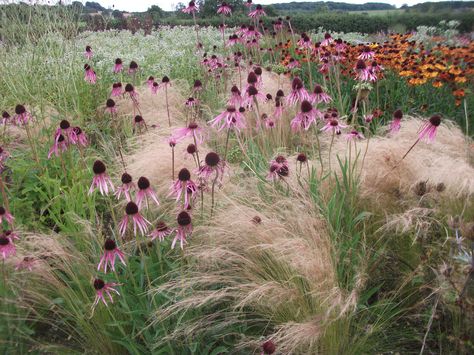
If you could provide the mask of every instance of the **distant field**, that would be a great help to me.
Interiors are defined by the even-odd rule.
[[[366,14],[370,16],[374,16],[389,15],[399,14],[404,12],[404,10],[400,9],[396,9],[392,10],[381,10],[361,11],[348,11],[348,13],[361,14]]]

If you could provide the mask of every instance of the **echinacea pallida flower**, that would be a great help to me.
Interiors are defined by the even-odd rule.
[[[399,109],[393,113],[393,120],[390,125],[390,131],[392,134],[397,132],[400,130],[401,124],[401,120],[403,116],[403,114],[401,110]]]
[[[266,15],[266,14],[261,5],[257,5],[254,11],[249,12],[248,16],[255,19],[259,19],[261,17]]]
[[[25,125],[29,123],[33,118],[31,114],[26,109],[24,105],[18,104],[20,105],[16,105],[15,109],[14,122],[18,125]]]
[[[234,128],[238,131],[246,127],[245,122],[245,118],[235,106],[228,106],[226,110],[214,118],[208,123],[213,127],[218,127],[218,132],[225,128],[229,129]]]
[[[9,224],[12,224],[14,219],[14,217],[10,214],[11,213],[4,208],[6,207],[0,206],[0,222],[1,224],[4,220],[5,221]]]
[[[300,78],[296,77],[295,77],[292,82],[292,89],[291,93],[287,96],[286,100],[289,105],[294,105],[299,102],[301,102],[305,100],[309,101],[311,99],[309,94],[307,91],[304,87],[303,83]]]
[[[173,231],[174,230],[167,226],[165,222],[161,221],[159,221],[156,226],[155,229],[148,235],[150,236],[152,241],[158,237],[159,241],[163,241],[165,237],[169,236]]]
[[[150,181],[145,177],[140,177],[138,180],[137,184],[138,188],[138,191],[136,195],[136,203],[140,209],[142,205],[142,204],[147,198],[148,197],[152,199],[159,206],[159,202],[157,196],[155,192],[152,188],[150,184]]]
[[[106,298],[106,296],[108,297],[111,303],[113,303],[112,292],[117,293],[115,294],[119,295],[121,294],[114,288],[120,284],[116,283],[107,283],[105,282],[101,279],[95,279],[93,285],[93,286],[96,291],[96,295],[95,300],[92,306],[92,309],[96,309],[95,308],[101,300],[103,302],[105,306],[108,306]]]
[[[178,174],[178,179],[171,185],[170,190],[171,190],[170,195],[176,197],[176,203],[182,198],[184,198],[184,208],[190,207],[190,202],[194,199],[198,189],[197,185],[191,180],[191,174],[189,170],[183,167]]]
[[[436,136],[437,130],[441,123],[441,116],[439,115],[433,115],[428,121],[423,124],[419,131],[419,140],[424,140],[428,142],[433,142]]]
[[[202,143],[204,139],[202,133],[202,128],[199,127],[197,123],[193,122],[186,127],[177,129],[173,132],[173,136],[172,137],[178,142],[187,137],[194,137],[198,143]]]
[[[91,46],[87,45],[85,49],[84,55],[86,59],[90,60],[92,57],[93,56],[93,52]]]
[[[194,1],[190,1],[187,7],[183,8],[182,11],[184,13],[191,14],[196,13],[198,9]]]
[[[36,259],[32,257],[25,256],[22,260],[15,265],[15,270],[19,271],[20,270],[27,270],[31,272],[33,269],[36,263]]]
[[[217,12],[218,14],[229,15],[232,13],[232,9],[231,8],[226,2],[222,2],[219,6]]]
[[[312,124],[316,122],[316,117],[322,118],[321,112],[314,108],[310,102],[304,99],[301,104],[301,110],[294,118],[291,122],[291,128],[294,132],[302,130],[308,130]]]
[[[127,173],[123,173],[121,179],[122,185],[118,187],[115,193],[116,198],[119,199],[122,195],[123,194],[127,201],[131,201],[131,191],[137,190],[136,189],[136,185],[133,183],[131,175]]]
[[[123,67],[123,63],[121,59],[120,58],[116,58],[113,70],[113,72],[117,74],[118,73],[122,71]]]
[[[314,91],[313,92],[310,97],[313,104],[325,103],[326,104],[332,101],[332,99],[328,94],[324,92],[323,88],[319,85],[315,85]]]
[[[94,176],[89,190],[89,194],[93,194],[92,193],[97,187],[102,195],[107,195],[109,192],[109,186],[111,191],[114,191],[114,187],[112,182],[110,178],[106,172],[106,167],[104,163],[100,160],[96,160],[93,165],[93,171],[95,175]]]
[[[190,214],[185,211],[181,211],[177,217],[177,221],[178,227],[176,231],[176,235],[172,243],[171,247],[173,250],[175,246],[178,241],[182,250],[187,242],[187,238],[191,235],[192,231],[192,220]]]
[[[213,173],[217,173],[216,177],[220,175],[221,179],[222,179],[225,168],[225,161],[221,160],[218,154],[214,152],[209,152],[205,158],[205,163],[198,169],[197,173],[199,177],[206,181],[210,178]]]
[[[130,220],[133,224],[133,230],[135,237],[137,234],[138,229],[142,235],[146,234],[148,227],[151,223],[142,216],[139,212],[138,205],[131,201],[126,204],[125,210],[125,214],[120,222],[119,227],[120,235],[124,236],[127,230]]]
[[[95,72],[91,67],[89,64],[85,64],[84,67],[85,72],[84,79],[87,82],[93,84],[95,84],[97,80],[97,77]]]
[[[346,128],[348,126],[343,124],[338,120],[339,119],[333,118],[329,120],[328,120],[325,126],[321,128],[321,131],[330,132],[331,132],[334,134],[340,134],[342,128]]]
[[[115,241],[111,239],[106,239],[104,243],[104,252],[100,260],[98,265],[97,270],[103,269],[104,273],[106,273],[109,264],[112,271],[115,271],[115,260],[117,256],[121,262],[126,265],[124,258],[124,254],[117,246]]]
[[[80,146],[85,147],[89,144],[88,143],[87,137],[80,127],[77,126],[73,128],[74,134],[76,138],[76,141],[72,143],[75,144],[76,144]]]
[[[4,260],[11,256],[16,254],[16,248],[14,244],[13,243],[12,239],[4,235],[0,235],[0,254],[3,260]]]
[[[66,151],[68,146],[68,144],[65,138],[61,133],[54,142],[52,147],[50,149],[48,155],[48,159],[50,159],[53,154],[57,157],[62,153]]]
[[[278,178],[283,178],[288,176],[289,174],[289,167],[287,159],[284,156],[280,155],[273,159],[270,163],[269,172],[267,176],[267,180],[274,181]]]

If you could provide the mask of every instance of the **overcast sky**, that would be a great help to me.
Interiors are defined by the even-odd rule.
[[[164,10],[173,10],[176,4],[180,2],[186,3],[190,0],[89,0],[98,2],[103,6],[107,8],[112,7],[114,4],[116,9],[126,11],[145,11],[152,5],[158,5]],[[343,2],[357,4],[362,4],[368,2],[376,2],[387,3],[399,7],[406,3],[411,5],[425,1],[415,0],[396,1],[376,0],[371,1],[365,0],[360,1],[358,0],[336,0],[339,2]],[[254,4],[263,4],[261,5],[276,3],[286,3],[294,1],[307,1],[311,2],[311,0],[254,0]],[[431,1],[438,1],[436,0],[428,0]],[[84,3],[87,1],[81,1]]]

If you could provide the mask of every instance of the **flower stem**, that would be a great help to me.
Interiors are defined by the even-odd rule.
[[[170,128],[171,126],[170,113],[169,108],[168,95],[167,91],[167,87],[165,84],[165,94],[166,102],[167,114],[169,125]]]
[[[219,175],[219,172],[217,168],[216,170],[216,174],[212,184],[211,193],[211,211],[210,215],[212,218],[214,206],[214,202],[215,186],[216,183]]]
[[[225,145],[224,159],[222,160],[226,161],[227,154],[228,150],[228,146],[230,134],[230,128],[229,126],[227,133]]]

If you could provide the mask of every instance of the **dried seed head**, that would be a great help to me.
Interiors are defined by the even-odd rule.
[[[191,179],[191,175],[190,171],[186,168],[182,168],[184,169],[181,169],[178,175],[178,179],[183,182],[189,181]]]
[[[239,110],[240,113],[244,113],[245,112],[245,108],[244,107],[240,107]]]
[[[276,98],[277,97],[279,98],[284,97],[284,93],[283,90],[279,89],[276,94]]]
[[[100,290],[104,288],[105,286],[105,282],[103,280],[99,279],[95,279],[93,285],[96,290]]]
[[[282,166],[277,170],[277,174],[281,177],[287,177],[289,174],[289,167],[285,165],[283,166]]]
[[[236,108],[233,106],[228,106],[226,110],[227,112],[232,113],[236,112]]]
[[[218,165],[220,161],[220,158],[218,154],[214,152],[210,152],[206,155],[205,160],[206,165],[211,166],[209,167],[214,167]]]
[[[194,86],[195,89],[200,88],[202,87],[202,83],[198,78],[196,81],[195,79]]]
[[[197,149],[195,145],[193,144],[189,144],[187,147],[187,153],[192,154],[196,153]]]
[[[180,226],[184,227],[190,225],[191,223],[191,217],[188,212],[184,211],[183,211],[179,213],[177,217],[177,222]]]
[[[303,163],[307,162],[307,158],[306,154],[302,153],[299,153],[297,157],[297,161],[301,163]]]
[[[271,94],[269,93],[267,93],[266,96],[267,100],[272,100],[273,98]]]
[[[134,88],[132,84],[128,83],[125,86],[125,92],[128,92],[129,93],[134,91]]]
[[[115,64],[117,65],[121,65],[122,64],[122,60],[120,58],[116,58],[115,60]]]
[[[125,211],[127,215],[132,215],[137,214],[139,210],[137,205],[133,202],[132,201],[128,202],[125,208]]]
[[[314,93],[317,94],[322,94],[323,92],[323,90],[321,86],[320,85],[316,85],[314,89]]]
[[[234,85],[233,87],[232,85],[231,92],[231,93],[235,94],[239,94],[239,96],[241,92],[240,91],[238,87]]]
[[[263,71],[262,72],[262,68],[260,67],[256,67],[254,70],[254,72],[257,76],[261,76]]]
[[[109,98],[108,100],[107,98],[106,105],[108,108],[112,108],[115,107],[115,102],[114,100]]]
[[[136,115],[134,118],[135,123],[140,123],[144,121],[143,117],[139,115]]]
[[[68,129],[70,128],[70,124],[69,121],[65,120],[63,120],[59,123],[61,124],[59,125],[61,129],[66,130],[64,129]]]
[[[276,349],[276,347],[272,340],[268,340],[263,343],[262,348],[264,354],[271,354],[275,353]]]
[[[442,182],[441,182],[436,185],[436,189],[438,192],[442,192],[445,191],[446,187],[446,185]]]
[[[296,77],[295,77],[292,82],[292,89],[295,90],[299,90],[303,88],[303,83],[300,78]]]
[[[105,164],[101,161],[100,160],[96,160],[93,165],[93,172],[97,175],[105,173],[106,169],[106,168]]]
[[[170,81],[169,77],[167,76],[163,76],[162,81],[162,83],[169,83]]]
[[[26,108],[23,105],[19,104],[20,105],[16,105],[15,109],[15,113],[18,115],[21,115],[25,113],[26,112]]]
[[[257,216],[254,216],[251,221],[255,224],[260,224],[262,221],[261,217]]]
[[[255,72],[251,71],[248,75],[247,79],[247,83],[251,85],[252,85],[256,83],[257,83],[258,79],[258,78]]]
[[[431,120],[429,120],[432,125],[436,127],[438,127],[440,125],[441,121],[441,116],[439,115],[434,115],[429,119]]]
[[[121,182],[124,184],[128,184],[132,182],[132,176],[126,172],[122,174],[121,178]]]
[[[140,190],[145,190],[149,188],[150,186],[150,181],[145,177],[141,177],[138,179],[137,186],[138,186]]]
[[[116,249],[116,242],[110,238],[106,239],[106,240],[104,244],[104,249],[108,251],[111,251]]]
[[[138,68],[138,64],[134,61],[132,60],[129,65],[129,68],[133,70]]]
[[[305,100],[301,103],[301,111],[304,113],[308,113],[312,111],[313,109],[312,105],[309,101]]]
[[[414,191],[416,195],[421,196],[425,195],[427,191],[427,185],[426,181],[421,181],[417,183],[414,188]]]

